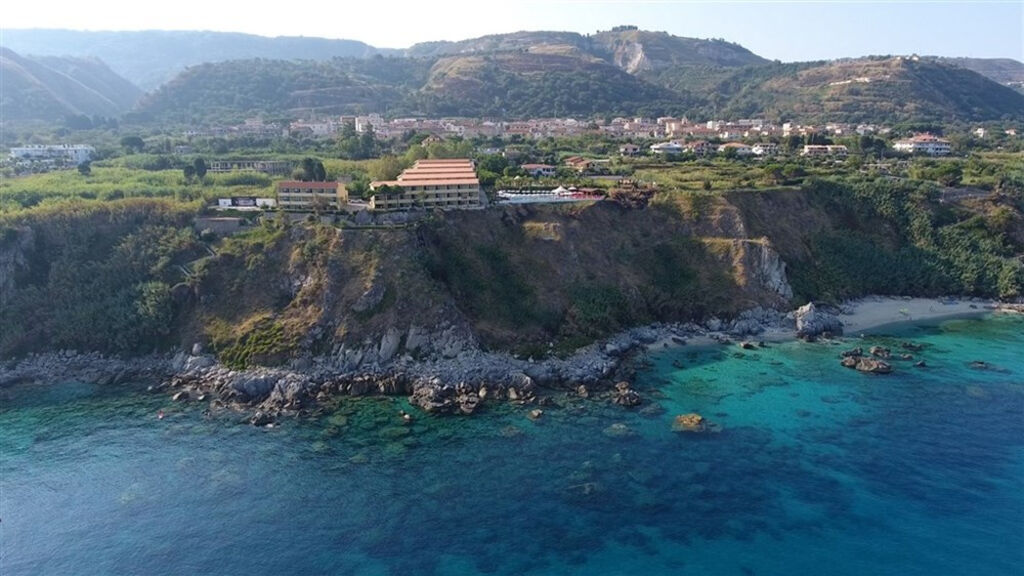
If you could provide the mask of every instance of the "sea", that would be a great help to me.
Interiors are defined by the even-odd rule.
[[[479,575],[1024,575],[1024,318],[1001,316],[891,327],[838,343],[773,342],[762,348],[684,346],[655,351],[642,366],[635,384],[646,402],[633,410],[592,399],[559,397],[534,421],[528,414],[537,407],[490,404],[470,417],[433,417],[414,410],[401,398],[344,398],[321,416],[283,421],[270,429],[249,426],[241,414],[208,418],[199,405],[178,404],[133,385],[106,387],[68,381],[0,390],[0,571],[1,575]],[[838,365],[841,349],[878,345],[893,350],[893,374],[862,374]],[[674,416],[696,412],[715,425],[706,434],[673,431]],[[409,425],[399,415],[404,409],[415,416]]]

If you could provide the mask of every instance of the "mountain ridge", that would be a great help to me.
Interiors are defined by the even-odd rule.
[[[50,119],[72,116],[93,116],[116,117],[130,110],[142,95],[142,91],[115,73],[99,59],[64,57],[26,57],[0,46],[0,68],[3,72],[3,93],[0,99],[0,114],[5,120]]]
[[[461,40],[420,43],[403,50],[383,51],[361,42],[298,37],[267,37],[211,32],[76,33],[66,37],[102,52],[127,37],[121,52],[138,46],[140,39],[151,40],[145,50],[161,52],[156,66],[141,52],[119,66],[142,66],[156,76],[176,66],[182,71],[143,98],[138,119],[189,121],[212,120],[217,113],[229,119],[256,113],[290,114],[299,109],[313,112],[505,117],[641,115],[651,116],[687,114],[702,117],[765,117],[771,120],[797,119],[809,122],[983,121],[1022,118],[1024,95],[1009,88],[1019,72],[1013,60],[946,59],[931,57],[872,57],[786,64],[767,60],[737,44],[718,39],[702,40],[624,26],[592,34],[552,31],[523,31]],[[36,46],[48,37],[59,40],[61,31],[42,31]],[[61,42],[50,42],[49,52],[61,50]],[[171,49],[186,41],[191,43],[187,50]],[[987,79],[970,68],[995,76],[997,81]],[[14,45],[25,39],[15,33]]]

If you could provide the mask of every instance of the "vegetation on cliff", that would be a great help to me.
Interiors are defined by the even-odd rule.
[[[137,353],[204,342],[230,365],[275,364],[296,356],[336,352],[341,344],[361,348],[388,339],[398,343],[443,325],[470,329],[484,346],[536,356],[565,351],[637,324],[732,315],[755,305],[784,306],[808,300],[838,300],[872,293],[922,295],[958,294],[1010,298],[1021,296],[1024,285],[1024,197],[1011,174],[994,194],[944,202],[944,190],[930,183],[883,180],[840,182],[812,179],[799,188],[719,193],[662,191],[644,208],[624,208],[610,201],[588,206],[515,207],[434,215],[408,227],[393,229],[341,229],[327,224],[263,222],[238,235],[220,239],[195,232],[192,223],[199,205],[144,198],[45,205],[0,216],[0,357],[62,348]],[[786,281],[775,254],[782,254],[794,295],[792,302],[780,281]]]

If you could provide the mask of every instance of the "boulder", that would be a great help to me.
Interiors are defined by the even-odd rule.
[[[814,338],[827,332],[833,334],[842,334],[843,329],[843,325],[840,319],[835,315],[818,308],[811,302],[795,310],[797,336],[803,338]]]
[[[708,428],[708,422],[704,417],[696,413],[688,413],[690,414],[677,415],[673,421],[672,430],[679,432],[694,432],[699,433],[706,432]]]
[[[873,356],[880,358],[886,359],[890,357],[891,353],[890,349],[884,347],[878,346],[874,346],[869,349],[869,353]]]
[[[753,342],[747,341],[743,341],[738,344],[741,349],[748,350],[752,350],[757,348],[757,347]]]
[[[869,357],[856,357],[850,356],[842,358],[841,363],[842,366],[866,373],[885,374],[891,373],[892,369],[890,365],[882,360]]]
[[[407,335],[406,340],[405,349],[409,352],[415,352],[426,348],[429,341],[428,338],[428,334],[426,330],[417,326],[411,326]]]
[[[640,395],[630,387],[629,383],[625,382],[618,382],[612,393],[612,402],[619,405],[629,407],[639,406],[642,402]]]
[[[878,374],[886,374],[891,373],[892,369],[890,365],[883,361],[870,358],[862,358],[859,359],[855,368],[860,372],[864,372]]]
[[[369,289],[364,292],[351,308],[357,313],[369,311],[377,307],[383,299],[385,292],[385,288],[383,283],[379,281],[374,281],[371,285]]]
[[[399,331],[393,327],[390,327],[381,338],[378,355],[380,362],[386,362],[392,359],[397,352],[401,342],[401,335]]]
[[[249,421],[251,425],[256,426],[265,426],[274,423],[274,417],[270,413],[262,411],[258,411],[253,414]]]

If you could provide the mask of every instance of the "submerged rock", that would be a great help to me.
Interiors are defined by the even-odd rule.
[[[672,426],[673,430],[679,432],[691,432],[702,433],[708,431],[708,422],[704,417],[696,413],[688,413],[690,414],[677,415],[674,420]]]
[[[628,437],[634,435],[633,431],[625,424],[621,423],[614,423],[604,429],[603,433],[605,436],[617,438]]]

